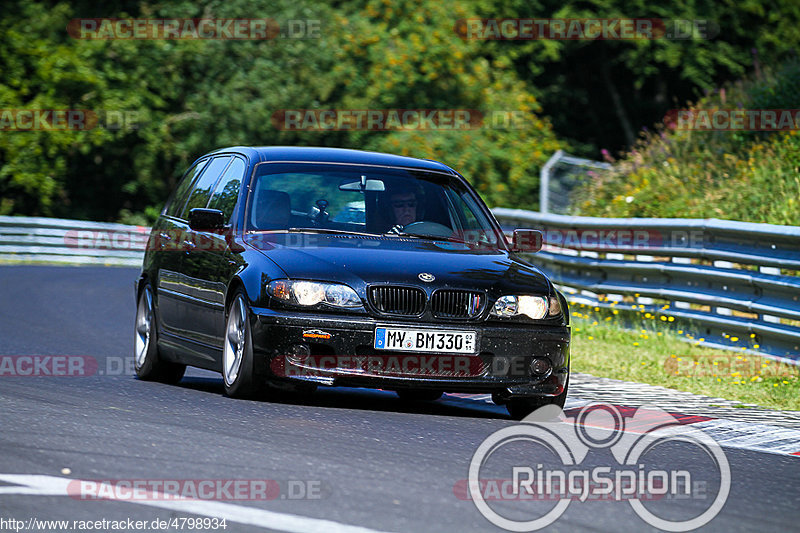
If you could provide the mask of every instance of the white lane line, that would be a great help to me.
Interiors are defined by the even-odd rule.
[[[359,526],[349,525],[327,520],[265,510],[251,507],[216,501],[202,500],[188,500],[174,501],[120,499],[113,497],[104,499],[167,509],[200,515],[263,528],[294,533],[381,533],[375,530]],[[0,481],[22,485],[15,487],[0,487],[0,494],[51,495],[69,496],[68,484],[80,480],[43,475],[0,474]],[[98,493],[114,495],[115,491],[113,487],[98,483]]]

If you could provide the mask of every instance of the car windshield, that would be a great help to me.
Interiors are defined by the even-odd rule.
[[[477,246],[500,247],[501,238],[473,193],[457,177],[443,173],[372,166],[359,166],[305,163],[262,163],[256,167],[248,202],[246,230],[250,232],[311,231],[336,233],[340,232],[413,237],[427,239],[458,241]]]

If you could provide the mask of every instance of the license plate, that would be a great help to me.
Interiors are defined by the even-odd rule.
[[[477,352],[477,336],[475,331],[461,331],[378,327],[375,331],[374,349],[438,353],[454,353],[473,354]]]

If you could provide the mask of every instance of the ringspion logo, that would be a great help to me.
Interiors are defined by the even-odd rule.
[[[494,525],[510,531],[533,531],[547,527],[560,518],[571,504],[592,501],[626,502],[644,522],[660,529],[675,532],[689,531],[705,525],[716,517],[726,503],[731,483],[730,465],[720,446],[703,431],[681,424],[678,419],[656,407],[642,406],[627,420],[614,405],[594,403],[584,407],[573,417],[566,417],[558,407],[550,405],[539,409],[517,425],[506,427],[491,434],[479,445],[470,462],[467,482],[456,482],[453,494],[462,499],[471,499],[481,514]],[[669,453],[679,444],[686,452],[680,456]],[[691,499],[694,504],[687,506],[686,499]],[[673,459],[663,461],[665,454]]]

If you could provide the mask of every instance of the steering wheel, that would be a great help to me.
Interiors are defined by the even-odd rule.
[[[447,238],[453,236],[453,230],[446,226],[438,223],[427,221],[419,221],[406,225],[403,229],[404,233],[424,235],[427,236]]]

